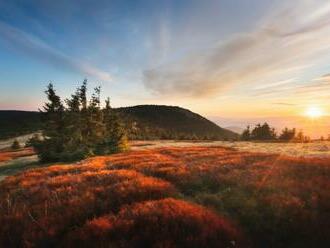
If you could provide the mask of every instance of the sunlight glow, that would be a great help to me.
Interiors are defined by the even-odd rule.
[[[316,106],[310,106],[306,109],[305,114],[306,116],[313,119],[322,117],[324,114],[323,110],[320,107]]]

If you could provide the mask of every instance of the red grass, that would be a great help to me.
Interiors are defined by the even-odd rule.
[[[117,215],[109,215],[100,217],[86,223],[86,225],[68,237],[74,245],[80,242],[82,245],[100,247],[105,247],[111,243],[116,247],[218,247],[232,247],[234,243],[239,246],[239,235],[231,223],[215,214],[209,210],[200,206],[183,201],[167,198],[167,199],[137,203],[130,206],[124,206]]]
[[[0,151],[0,162],[4,162],[17,158],[21,157],[30,156],[34,155],[35,153],[32,148],[26,148],[16,151],[4,150]]]
[[[38,169],[21,174],[18,178],[12,177],[5,181],[1,188],[1,196],[7,198],[1,202],[1,212],[0,223],[1,221],[0,233],[4,235],[0,242],[4,246],[35,244],[41,245],[45,242],[59,242],[62,236],[73,227],[81,225],[88,219],[102,214],[118,211],[119,207],[124,204],[153,199],[158,199],[177,194],[175,188],[168,182],[155,178],[147,177],[139,173],[132,170],[102,170],[94,171],[93,164],[90,171],[86,171],[86,167],[82,166],[76,166],[74,174],[72,168],[75,166],[51,167],[46,170]],[[17,222],[15,220],[19,221],[22,229],[14,230],[18,238],[23,238],[23,240],[17,239],[11,241],[12,234],[6,230],[11,229],[12,225]]]
[[[111,244],[123,247],[152,244],[156,247],[172,247],[176,244],[185,247],[220,247],[233,240],[240,241],[238,233],[230,222],[221,216],[226,215],[241,226],[257,246],[262,247],[268,244],[274,247],[300,246],[307,240],[314,242],[327,239],[326,233],[329,223],[326,213],[330,206],[330,166],[329,159],[313,159],[293,158],[276,155],[240,152],[225,148],[209,147],[193,147],[189,148],[167,148],[130,152],[104,157],[91,158],[77,164],[59,165],[27,171],[5,179],[0,186],[0,247],[31,246],[74,246],[83,240],[82,246],[90,244],[106,247]],[[203,207],[180,200],[163,198],[174,197],[192,200],[218,211],[218,215]],[[294,235],[303,235],[304,239],[294,239]],[[295,240],[282,244],[281,242],[290,238]]]

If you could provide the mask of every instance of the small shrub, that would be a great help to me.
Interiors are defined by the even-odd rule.
[[[16,139],[15,139],[12,144],[11,147],[13,150],[17,150],[21,148],[21,146],[18,140]]]

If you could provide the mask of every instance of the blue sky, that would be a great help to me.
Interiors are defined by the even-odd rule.
[[[234,117],[269,116],[286,116],[299,115],[308,105],[318,105],[328,112],[330,97],[330,5],[327,0],[299,0],[295,1],[273,0],[220,0],[116,1],[12,0],[0,0],[0,109],[22,109],[37,110],[44,98],[43,91],[48,82],[53,82],[61,95],[68,96],[84,78],[88,78],[90,88],[101,84],[104,97],[110,95],[113,106],[121,106],[141,104],[158,104],[179,105],[208,116]]]

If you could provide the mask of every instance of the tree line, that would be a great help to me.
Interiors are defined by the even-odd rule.
[[[249,126],[242,132],[241,136],[241,140],[246,141],[256,140],[265,141],[272,141],[276,140],[286,142],[292,141],[293,142],[309,142],[311,141],[310,137],[305,135],[302,131],[296,132],[298,131],[294,128],[290,129],[286,127],[286,128],[283,129],[279,135],[276,132],[274,128],[270,126],[266,121],[265,123],[261,125],[260,123],[256,125],[252,130],[250,126]]]
[[[42,134],[34,136],[29,142],[29,145],[33,146],[42,162],[53,161],[69,161],[82,159],[94,155],[104,155],[122,151],[127,148],[127,141],[125,131],[119,117],[111,107],[109,97],[105,102],[105,107],[102,108],[100,99],[101,87],[96,87],[89,100],[87,96],[87,80],[84,80],[81,86],[77,88],[70,98],[63,100],[57,94],[52,83],[49,84],[45,92],[48,100],[40,111],[43,125]]]

